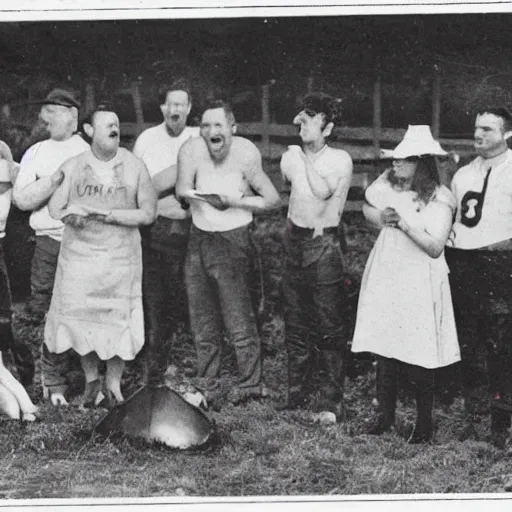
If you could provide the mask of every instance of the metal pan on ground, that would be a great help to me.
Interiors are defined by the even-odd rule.
[[[181,450],[196,450],[209,446],[214,439],[215,429],[213,424],[200,409],[190,404],[177,393],[165,386],[145,386],[137,391],[124,402],[113,407],[103,419],[94,427],[95,432],[107,437],[119,434],[132,438],[137,438],[152,442],[163,444],[171,448]]]

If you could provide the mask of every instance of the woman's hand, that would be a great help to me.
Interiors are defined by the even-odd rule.
[[[403,218],[399,216],[399,219],[396,225],[397,229],[398,228],[402,231],[407,234],[410,230],[410,226],[409,225]]]
[[[382,222],[385,226],[392,227],[396,227],[401,218],[397,211],[393,208],[387,207],[381,211],[380,216]]]

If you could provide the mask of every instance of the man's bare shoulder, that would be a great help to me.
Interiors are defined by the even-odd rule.
[[[125,148],[119,148],[117,155],[121,160],[131,168],[137,171],[145,170],[146,168],[144,161]]]
[[[340,159],[340,161],[343,161],[347,163],[351,163],[352,165],[352,158],[348,152],[347,151],[340,148],[334,148],[330,146],[329,147],[331,151],[331,152],[335,157]]]
[[[335,173],[342,175],[351,174],[353,170],[353,162],[351,157],[349,153],[342,149],[337,148],[333,148],[329,146],[329,151],[328,155],[329,167],[330,172]]]
[[[243,137],[234,136],[233,139],[231,149],[237,156],[240,161],[249,162],[253,162],[260,161],[262,157],[260,152],[256,145],[251,141]]]
[[[232,146],[234,149],[248,151],[254,154],[260,154],[259,150],[255,144],[251,141],[244,137],[238,136],[234,136],[232,142]]]
[[[179,151],[179,153],[182,157],[191,158],[197,157],[203,155],[207,152],[207,147],[205,142],[201,136],[196,136],[188,139],[183,143]]]

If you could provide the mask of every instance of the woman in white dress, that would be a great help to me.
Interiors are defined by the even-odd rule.
[[[448,278],[448,268],[444,258],[444,247],[451,230],[455,201],[449,189],[440,184],[435,157],[447,154],[433,138],[429,126],[409,126],[405,137],[392,153],[393,166],[382,174],[367,190],[363,213],[370,223],[382,230],[369,256],[363,276],[352,348],[352,352],[372,352],[378,356],[377,377],[378,414],[372,422],[369,433],[379,435],[391,429],[395,420],[398,372],[404,372],[409,376],[415,390],[417,413],[416,425],[408,442],[419,443],[431,441],[433,434],[434,369],[449,365],[461,359],[455,325]]]

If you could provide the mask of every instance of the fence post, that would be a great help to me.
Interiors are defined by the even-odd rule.
[[[266,152],[268,152],[268,158],[271,159],[270,136],[269,137],[270,114],[270,92],[269,94],[270,86],[267,84],[262,86],[262,101],[261,105],[262,109],[262,132],[261,137],[262,155],[266,157]]]
[[[3,104],[1,110],[1,115],[3,119],[9,119],[11,115],[11,109],[9,104]]]
[[[132,97],[135,113],[137,129],[137,136],[142,132],[143,128],[144,120],[141,95],[138,82],[134,82],[132,85]]]
[[[439,138],[440,132],[440,121],[441,99],[441,77],[439,71],[436,65],[435,70],[435,74],[433,79],[432,90],[432,132],[435,139]]]
[[[307,92],[308,94],[313,92],[314,88],[314,79],[313,75],[309,75],[307,79]]]
[[[375,156],[378,159],[380,155],[380,141],[382,124],[381,109],[381,78],[380,74],[376,74],[375,81],[373,87],[373,144]]]
[[[83,112],[87,113],[92,111],[95,107],[96,103],[95,102],[95,89],[94,82],[91,81],[86,83],[85,88],[85,95],[83,105]]]

